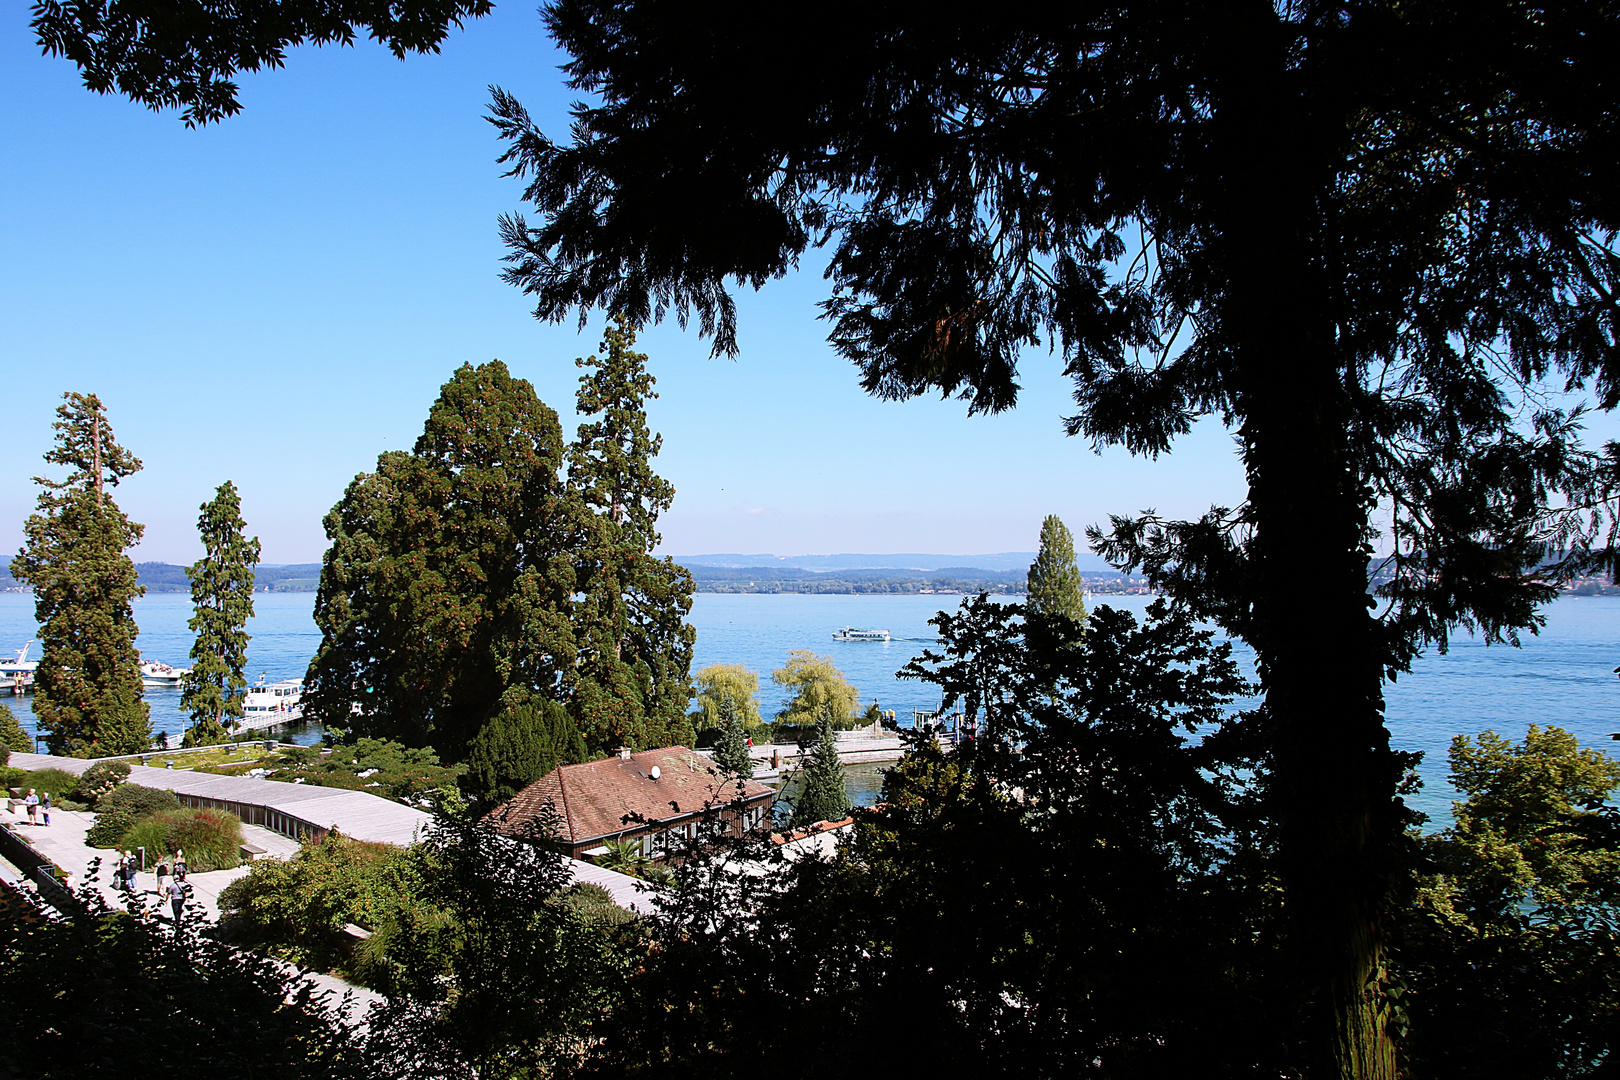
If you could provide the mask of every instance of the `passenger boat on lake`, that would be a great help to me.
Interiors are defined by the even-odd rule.
[[[833,639],[843,641],[878,641],[887,642],[891,640],[891,632],[886,629],[867,629],[855,628],[846,626],[833,632]]]

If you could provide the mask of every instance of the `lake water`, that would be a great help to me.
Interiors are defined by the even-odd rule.
[[[1611,670],[1620,662],[1620,598],[1563,598],[1547,607],[1548,624],[1539,637],[1525,636],[1523,648],[1489,647],[1465,636],[1455,640],[1449,655],[1428,654],[1387,693],[1389,730],[1398,749],[1423,751],[1425,790],[1414,802],[1422,811],[1443,819],[1452,794],[1445,782],[1447,748],[1453,735],[1491,730],[1518,740],[1531,723],[1566,727],[1586,746],[1620,751],[1609,735],[1620,730],[1620,684]],[[860,692],[862,706],[874,700],[909,724],[912,710],[936,708],[939,698],[930,685],[896,679],[894,673],[935,639],[928,621],[942,606],[955,608],[958,597],[910,595],[890,596],[718,594],[697,594],[691,620],[698,632],[695,667],[724,662],[746,665],[762,675],[761,712],[773,713],[784,695],[768,678],[796,648],[830,656]],[[313,593],[260,593],[255,598],[256,617],[250,622],[249,679],[263,672],[270,681],[301,676],[320,639],[312,620]],[[174,593],[149,595],[135,605],[143,657],[184,665],[191,646],[189,596]],[[18,593],[0,594],[0,650],[12,653],[34,634],[33,597]],[[185,727],[175,690],[148,690],[154,728],[175,736]],[[846,625],[890,629],[891,642],[841,642],[830,639],[833,629]],[[881,769],[851,770],[851,796],[864,804],[875,799]],[[1150,600],[1144,597],[1100,597],[1097,601],[1141,613]],[[31,696],[9,701],[32,734]],[[293,741],[313,742],[319,731],[307,729],[292,733]]]

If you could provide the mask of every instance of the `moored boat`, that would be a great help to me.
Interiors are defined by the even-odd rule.
[[[301,701],[302,679],[289,679],[267,684],[262,673],[257,684],[247,689],[243,697],[243,712],[238,729],[265,729],[298,722],[302,715]]]
[[[178,687],[184,675],[190,672],[190,668],[178,668],[160,662],[142,659],[139,664],[143,686],[151,688],[164,687]]]
[[[0,660],[0,686],[9,689],[15,694],[20,694],[32,689],[35,673],[39,661],[27,660],[28,649],[35,642],[31,640],[18,650],[14,660]]]

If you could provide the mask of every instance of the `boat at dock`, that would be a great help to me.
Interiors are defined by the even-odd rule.
[[[21,694],[32,690],[38,661],[27,660],[27,654],[30,646],[36,643],[30,639],[17,653],[15,659],[0,661],[0,688],[8,689],[14,694]]]
[[[834,631],[832,636],[834,640],[847,641],[875,641],[890,642],[892,633],[886,629],[865,629],[846,626]]]
[[[267,684],[262,673],[257,684],[247,689],[243,697],[243,714],[235,727],[236,731],[267,730],[300,722],[302,718],[301,696],[302,692],[302,679],[290,679]]]

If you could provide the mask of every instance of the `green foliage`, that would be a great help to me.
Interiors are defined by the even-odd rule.
[[[249,951],[232,948],[201,932],[200,915],[188,914],[185,933],[108,910],[99,889],[82,889],[83,908],[60,915],[19,890],[0,885],[0,964],[10,989],[5,1010],[0,1010],[0,1067],[6,1075],[41,1080],[115,1080],[132,1074],[157,1075],[183,1068],[212,1077],[274,1076],[289,1080],[372,1080],[349,1022],[333,1021],[311,986],[294,971]]]
[[[137,814],[129,808],[117,808],[102,812],[98,812],[94,821],[85,833],[85,843],[90,847],[102,849],[115,849],[125,847],[125,838],[138,820]]]
[[[693,725],[698,730],[721,728],[720,703],[729,694],[745,727],[751,730],[763,723],[758,703],[760,685],[758,674],[748,667],[738,664],[712,664],[698,671],[695,676],[697,691],[696,701],[697,709],[692,715]]]
[[[582,374],[575,409],[584,418],[568,451],[568,490],[579,506],[585,535],[576,556],[578,588],[583,595],[572,616],[580,652],[573,707],[588,745],[601,752],[626,744],[638,749],[691,742],[692,727],[684,715],[691,695],[689,672],[696,631],[687,623],[694,587],[690,572],[669,558],[655,559],[657,517],[671,505],[675,488],[652,470],[663,439],[646,426],[646,402],[657,397],[645,354],[635,352],[635,323],[621,315],[610,322],[601,345],[602,354],[575,361]]]
[[[1404,909],[1394,968],[1404,990],[1405,1048],[1416,1071],[1468,1080],[1510,1075],[1535,1080],[1589,1074],[1612,1050],[1614,1018],[1620,1010],[1620,938],[1620,832],[1605,802],[1620,785],[1620,763],[1600,752],[1580,748],[1573,735],[1558,728],[1531,726],[1520,745],[1490,732],[1454,739],[1450,753],[1451,780],[1461,795],[1450,828],[1414,840],[1422,857],[1411,905]]]
[[[447,969],[447,957],[435,949],[421,971],[399,972],[390,961],[388,946],[401,922],[421,923],[415,930],[420,935],[450,927],[445,913],[422,902],[424,875],[432,872],[419,850],[363,842],[329,833],[323,841],[305,844],[291,859],[254,861],[247,874],[228,885],[220,894],[220,906],[231,932],[243,940],[272,947],[283,957],[323,970],[336,970],[360,979],[363,984],[387,993],[400,993],[415,985],[429,985]],[[342,929],[351,922],[373,932],[373,938],[353,953]]]
[[[803,785],[793,808],[792,824],[807,825],[822,821],[836,821],[848,816],[850,806],[845,785],[844,769],[836,745],[831,706],[825,706],[816,729],[816,738],[803,767],[805,773]]]
[[[26,771],[17,785],[36,789],[39,793],[51,792],[54,804],[68,810],[75,803],[87,801],[88,797],[82,793],[83,778],[54,767],[45,769]]]
[[[35,673],[33,709],[51,752],[90,757],[139,752],[150,744],[149,707],[143,702],[132,601],[141,595],[133,564],[123,551],[139,542],[144,528],[128,519],[104,491],[140,469],[142,463],[116,442],[98,397],[68,392],[57,410],[56,444],[45,456],[46,463],[70,468],[68,479],[56,481],[41,477],[37,511],[26,520],[24,548],[11,563],[11,575],[32,588],[43,656]]]
[[[739,706],[735,699],[728,693],[721,698],[719,710],[719,738],[715,745],[714,760],[731,773],[744,778],[751,778],[753,774],[753,763],[747,743],[747,735]]]
[[[234,485],[228,480],[219,487],[214,498],[202,506],[197,525],[204,550],[203,558],[186,569],[195,612],[188,625],[197,636],[191,651],[192,667],[182,680],[181,709],[189,711],[194,723],[183,739],[182,746],[209,745],[227,740],[226,719],[242,716],[241,691],[248,685],[244,672],[249,637],[244,628],[253,611],[254,569],[260,557],[260,541],[244,536],[245,524],[240,515],[240,500]]]
[[[586,760],[586,747],[567,708],[551,700],[538,699],[507,707],[486,723],[469,748],[464,787],[471,794],[488,803],[503,803],[524,787],[561,765]]]
[[[1048,619],[1060,617],[1080,623],[1085,618],[1084,585],[1077,565],[1072,534],[1057,515],[1048,515],[1043,522],[1038,553],[1028,572],[1028,588],[1026,607],[1029,615]]]
[[[303,707],[307,716],[359,735],[437,747],[452,762],[464,759],[468,744],[513,691],[559,697],[579,655],[570,615],[576,583],[571,554],[577,519],[558,474],[564,456],[557,414],[497,361],[480,366],[463,365],[442,388],[413,451],[382,454],[375,472],[358,476],[324,522],[331,546],[325,556],[315,618],[324,636],[309,671]]]
[[[131,766],[127,761],[98,760],[90,765],[76,780],[78,797],[94,805],[117,786],[126,782],[131,772]]]
[[[99,0],[92,6],[40,6],[31,25],[43,52],[71,60],[80,70],[85,85],[99,93],[116,92],[155,111],[181,108],[180,118],[189,128],[219,121],[240,112],[239,74],[281,67],[288,52],[300,45],[350,44],[363,36],[385,44],[397,58],[412,53],[438,53],[441,43],[467,20],[489,14],[491,0],[447,0],[382,7],[356,1],[293,0],[188,9],[161,20],[147,20],[145,8],[128,0]]]
[[[208,809],[159,811],[151,816],[137,817],[123,837],[122,846],[128,849],[143,846],[148,853],[183,850],[189,869],[198,872],[231,869],[240,864],[240,851],[243,841],[239,820],[227,811]]]
[[[33,741],[28,735],[9,706],[0,703],[0,746],[10,751],[30,753],[35,749]]]
[[[447,797],[458,802],[457,784],[466,766],[444,766],[432,747],[409,747],[393,741],[362,737],[350,745],[336,745],[329,754],[318,755],[311,748],[296,748],[279,753],[280,766],[267,767],[267,776],[278,781],[366,791],[411,806],[444,808]],[[238,772],[240,767],[215,771]]]
[[[776,717],[778,722],[791,725],[819,724],[826,715],[838,729],[848,729],[858,725],[854,716],[858,701],[858,691],[845,678],[829,657],[818,655],[808,650],[792,650],[786,665],[772,673],[772,681],[790,691]]]
[[[608,851],[596,861],[605,868],[635,877],[644,877],[653,865],[653,859],[644,853],[640,838],[626,838],[606,841],[604,845]]]
[[[108,791],[97,800],[95,807],[97,814],[121,811],[126,811],[135,815],[148,815],[167,810],[179,810],[181,805],[172,791],[147,787],[131,783],[125,783]]]

